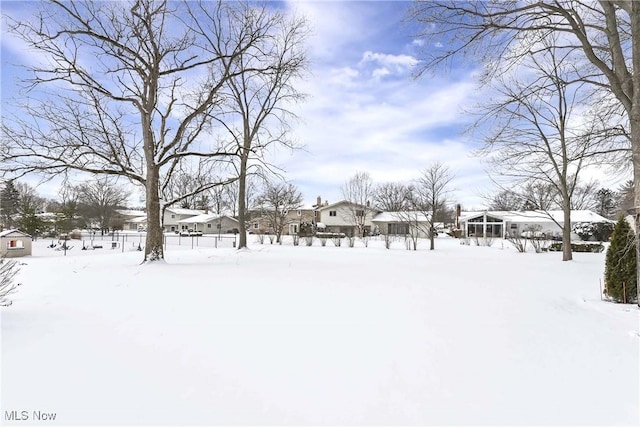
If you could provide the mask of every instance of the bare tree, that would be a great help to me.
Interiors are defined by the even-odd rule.
[[[77,186],[77,193],[79,201],[86,206],[90,218],[97,220],[102,233],[108,230],[116,208],[125,205],[130,193],[113,179],[108,177],[95,179]]]
[[[571,210],[595,210],[597,204],[598,182],[594,180],[581,184],[579,183],[574,187],[571,199]]]
[[[614,1],[546,0],[531,2],[507,1],[487,1],[457,2],[433,0],[417,1],[411,13],[411,18],[424,25],[425,59],[422,71],[433,70],[439,65],[447,65],[457,56],[470,55],[481,59],[485,67],[483,81],[489,81],[506,70],[518,65],[523,55],[540,49],[537,45],[540,39],[552,35],[560,36],[556,46],[569,54],[582,80],[599,88],[609,96],[601,96],[604,101],[614,97],[627,119],[623,125],[628,126],[634,175],[635,207],[640,206],[640,89],[640,73],[633,71],[640,69],[640,1]],[[640,209],[636,209],[637,268],[640,273]]]
[[[58,192],[58,214],[55,226],[57,232],[70,232],[76,225],[77,217],[79,213],[79,196],[78,187],[68,182],[63,183]]]
[[[435,224],[438,213],[446,208],[447,197],[452,190],[450,186],[454,177],[449,170],[449,168],[438,162],[435,162],[422,172],[421,176],[415,180],[411,200],[413,211],[420,212],[426,221],[428,229],[426,230],[430,239],[430,250],[435,250]]]
[[[358,172],[344,183],[341,189],[343,197],[348,203],[347,212],[348,218],[344,218],[354,225],[359,237],[364,237],[366,230],[366,221],[371,219],[376,210],[371,203],[375,194],[375,189],[372,180],[367,172]]]
[[[20,270],[19,263],[15,260],[9,260],[4,258],[0,258],[0,306],[8,307],[13,303],[9,298],[10,295],[16,292],[17,288],[20,284],[15,282],[15,277]]]
[[[410,186],[400,183],[395,183],[391,182],[381,184],[375,187],[373,197],[374,205],[379,209],[383,211],[397,212],[407,210],[409,207],[409,202],[411,190]]]
[[[245,232],[249,225],[248,224],[251,219],[251,211],[255,206],[258,198],[262,191],[261,186],[264,181],[264,178],[258,174],[250,173],[245,177],[245,188],[243,200],[244,200],[243,209],[245,221],[244,232]],[[240,216],[239,209],[240,179],[239,179],[224,187],[225,195],[231,215],[237,218]]]
[[[275,235],[277,243],[281,243],[281,237],[286,226],[293,222],[289,220],[288,212],[299,208],[303,202],[303,196],[296,186],[290,183],[277,183],[266,181],[263,194],[259,198],[259,202],[263,208],[264,216],[269,226]]]
[[[28,184],[23,182],[15,182],[15,186],[18,196],[18,212],[23,215],[28,212],[33,212],[37,213],[42,212],[46,200],[38,194],[35,188]]]
[[[274,38],[267,28],[256,25],[255,12],[247,3],[219,1],[215,3],[206,1],[180,2],[137,0],[130,3],[54,0],[44,6],[35,19],[20,21],[9,19],[11,32],[49,60],[30,68],[29,97],[15,115],[3,117],[0,164],[2,171],[20,176],[32,172],[58,174],[74,169],[91,173],[125,177],[145,188],[148,230],[145,247],[145,262],[164,259],[161,217],[164,208],[181,201],[163,199],[163,190],[172,179],[174,173],[189,163],[204,164],[215,170],[219,161],[226,165],[237,152],[235,147],[226,147],[210,135],[213,131],[212,120],[218,112],[223,87],[228,80],[244,73],[273,73],[272,64],[261,63],[243,64],[239,58],[255,46],[274,43]],[[213,174],[195,193],[219,184]]]
[[[259,72],[247,72],[234,76],[226,81],[224,89],[224,101],[220,106],[220,114],[215,118],[227,131],[232,144],[236,146],[239,154],[238,175],[238,219],[241,230],[246,230],[247,194],[247,179],[251,165],[265,165],[268,169],[272,166],[264,163],[264,153],[272,144],[292,148],[296,145],[288,138],[289,122],[296,118],[291,107],[305,97],[293,85],[301,77],[307,66],[307,60],[304,43],[308,34],[308,27],[305,19],[295,18],[287,18],[283,13],[269,13],[266,6],[257,7],[247,4],[246,8],[252,18],[246,31],[266,34],[264,38],[229,61],[233,61],[242,69],[255,69]],[[239,237],[238,250],[247,246],[246,233],[242,232]],[[269,68],[269,72],[260,71],[266,64]]]
[[[481,107],[482,115],[481,124],[492,124],[491,131],[485,135],[485,147],[483,153],[488,156],[494,172],[510,181],[526,185],[539,185],[550,190],[542,193],[548,199],[535,208],[548,211],[558,197],[557,203],[563,211],[563,221],[556,224],[563,230],[563,261],[571,260],[571,210],[578,197],[578,180],[583,170],[593,164],[601,164],[605,155],[616,149],[609,145],[604,148],[600,138],[601,132],[593,130],[592,123],[584,123],[575,116],[586,113],[581,109],[585,83],[575,71],[574,66],[561,52],[553,47],[558,41],[546,38],[540,41],[541,51],[523,56],[522,61],[528,65],[528,73],[505,74],[495,79],[493,87],[499,95]]]
[[[617,209],[617,216],[624,215],[628,215],[631,210],[632,212],[634,205],[634,182],[630,180],[621,185],[617,192],[618,196]]]
[[[504,211],[521,210],[523,205],[522,196],[513,190],[503,189],[496,194],[488,197],[489,210]]]
[[[610,219],[614,219],[617,206],[616,200],[617,194],[613,191],[607,188],[600,188],[595,195],[594,200],[594,208],[598,214],[606,218]]]

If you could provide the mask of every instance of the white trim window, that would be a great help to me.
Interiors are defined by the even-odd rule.
[[[19,250],[24,249],[24,242],[21,240],[15,239],[17,240],[8,240],[6,246],[8,251],[9,250]]]

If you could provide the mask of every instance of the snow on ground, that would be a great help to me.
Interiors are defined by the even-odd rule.
[[[491,247],[461,246],[456,239],[439,238],[432,253],[423,241],[416,252],[406,251],[400,241],[387,251],[381,241],[372,241],[367,249],[359,241],[355,248],[327,246],[260,245],[250,240],[251,249],[168,246],[165,264],[141,265],[141,252],[113,250],[80,251],[77,246],[66,255],[45,247],[48,241],[35,242],[33,257],[24,258],[13,306],[1,310],[2,355],[1,406],[5,425],[26,425],[25,421],[9,421],[11,411],[25,412],[32,423],[35,410],[56,414],[55,425],[213,425],[367,425],[588,424],[592,425],[639,424],[639,314],[637,306],[606,303],[600,300],[599,281],[603,274],[604,254],[574,254],[575,261],[562,263],[560,253],[520,254],[499,240]]]

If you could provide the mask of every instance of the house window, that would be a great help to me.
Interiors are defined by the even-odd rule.
[[[388,234],[391,235],[405,235],[409,234],[409,229],[408,224],[394,223],[389,223],[388,226]]]
[[[175,219],[175,215],[173,213],[171,216],[171,219]]]
[[[207,226],[207,228],[211,228],[211,223],[208,223]]]
[[[356,212],[355,212],[357,217],[362,217],[366,216],[364,214],[364,210],[356,210]]]
[[[315,219],[317,217],[317,213],[319,212],[315,211],[313,213]]]
[[[332,217],[336,217],[337,215],[337,211],[329,211],[329,216]]]
[[[216,227],[219,231],[221,229],[221,225],[219,222],[216,226]]]
[[[301,216],[301,210],[297,210],[297,216]]]
[[[22,249],[24,248],[23,241],[21,240],[10,240],[8,241],[7,242],[7,249],[13,250],[18,249]]]
[[[258,223],[254,223],[254,229],[258,229],[259,228],[259,224]]]

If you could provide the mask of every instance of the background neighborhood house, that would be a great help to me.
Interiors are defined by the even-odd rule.
[[[137,231],[141,226],[146,228],[147,222],[146,213],[140,210],[136,210],[116,209],[113,216],[112,223],[117,226],[113,228],[120,228],[116,225],[121,225],[122,230]]]
[[[16,229],[11,229],[0,232],[0,257],[4,257],[9,258],[26,256],[32,254],[32,237],[28,234]]]
[[[318,208],[318,213],[317,222],[321,222],[325,227],[326,232],[344,233],[349,236],[354,236],[358,235],[357,227],[354,216],[364,217],[364,227],[365,235],[369,235],[374,228],[373,219],[375,215],[381,212],[368,206],[361,206],[344,200],[333,204],[326,204]]]
[[[170,207],[165,209],[163,220],[163,232],[178,232],[184,230],[188,230],[189,226],[185,223],[181,223],[180,221],[188,218],[196,216],[207,213],[202,210],[187,209],[181,208],[174,208]]]
[[[318,212],[313,208],[300,208],[287,210],[284,222],[283,235],[295,235],[299,233],[301,224],[305,223],[315,225],[317,221]],[[270,216],[268,212],[268,207],[263,210],[253,210],[250,214],[251,219],[248,231],[253,234],[268,234],[273,232]]]
[[[533,230],[543,233],[548,237],[561,235],[562,230],[558,224],[563,225],[563,211],[559,210],[549,211],[494,211],[472,212],[462,212],[458,220],[459,227],[463,232],[463,236],[473,237],[474,236],[504,238],[516,236],[520,236],[524,233]],[[579,223],[584,222],[603,223],[612,221],[588,210],[572,210],[570,228]]]
[[[374,230],[377,230],[380,234],[387,235],[403,236],[410,235],[422,238],[429,238],[430,222],[429,217],[422,212],[416,211],[404,211],[402,212],[383,212],[379,213],[373,217],[372,222],[375,226]]]
[[[224,215],[222,216],[214,214],[202,214],[190,217],[178,221],[181,230],[186,230],[200,231],[204,234],[217,234],[238,233],[240,226],[237,219]]]

